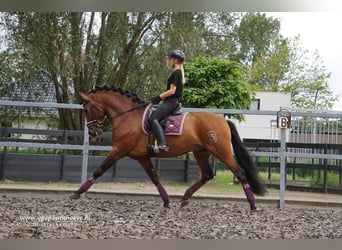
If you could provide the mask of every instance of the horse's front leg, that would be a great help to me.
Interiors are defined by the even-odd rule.
[[[92,186],[96,179],[103,175],[110,167],[114,165],[115,162],[121,158],[121,156],[118,152],[117,150],[113,149],[112,150],[102,163],[100,167],[82,184],[78,190],[73,193],[70,197],[72,199],[79,199],[81,194],[87,191]]]
[[[160,178],[153,165],[150,159],[148,158],[143,158],[145,159],[140,159],[138,160],[147,173],[151,180],[155,185],[164,203],[164,207],[169,208],[169,196],[167,192],[163,186],[160,182]]]

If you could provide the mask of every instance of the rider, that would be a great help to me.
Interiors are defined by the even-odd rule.
[[[159,150],[168,152],[169,148],[166,144],[164,132],[160,124],[160,120],[161,121],[175,110],[179,104],[179,99],[182,95],[183,88],[183,84],[185,83],[183,64],[185,57],[184,53],[179,50],[170,50],[167,56],[167,66],[173,70],[167,81],[167,87],[166,91],[150,99],[152,104],[157,104],[163,100],[162,104],[158,106],[154,113],[151,116],[149,120],[152,130],[153,134],[156,136]]]

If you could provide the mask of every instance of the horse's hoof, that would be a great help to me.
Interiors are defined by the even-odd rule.
[[[164,203],[163,207],[166,208],[170,208],[169,203],[169,201],[164,201]]]
[[[182,200],[181,203],[181,208],[187,206],[189,203],[189,201],[187,200]]]
[[[254,205],[252,205],[251,204],[250,209],[252,212],[256,212],[260,210]]]
[[[71,194],[69,198],[72,199],[80,199],[80,194],[76,193],[73,193],[72,196]]]

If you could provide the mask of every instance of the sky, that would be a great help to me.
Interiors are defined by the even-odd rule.
[[[329,85],[334,94],[339,96],[339,100],[335,104],[333,108],[334,111],[342,111],[342,34],[341,30],[342,20],[342,12],[336,11],[337,12],[331,11],[327,12],[271,12],[265,13],[269,16],[272,16],[279,19],[281,23],[281,34],[288,38],[300,35],[300,40],[304,48],[309,50],[310,55],[316,50],[322,59],[327,72],[331,72],[331,76],[329,80]]]

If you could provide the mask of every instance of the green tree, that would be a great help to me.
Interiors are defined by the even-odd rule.
[[[269,56],[265,57],[260,57],[256,58],[255,62],[252,67],[247,69],[248,75],[248,82],[257,88],[268,91],[280,91],[280,85],[284,79],[286,75],[289,70],[291,61],[290,60],[290,49],[286,40],[285,39],[282,43],[277,45]]]
[[[186,62],[190,66],[199,54],[212,59],[228,59],[239,63],[244,67],[240,77],[255,89],[275,91],[290,91],[294,96],[294,103],[307,107],[311,105],[300,101],[298,93],[304,93],[301,88],[307,84],[314,89],[315,107],[328,107],[334,100],[329,97],[329,89],[327,83],[330,75],[324,71],[322,62],[317,61],[316,66],[300,62],[301,52],[287,39],[280,35],[280,21],[259,13],[187,12],[76,12],[60,13],[27,12],[23,13],[1,13],[1,23],[6,32],[8,50],[2,54],[1,64],[0,89],[11,94],[21,89],[25,90],[26,96],[36,100],[44,96],[47,90],[52,86],[56,101],[62,103],[80,103],[78,92],[88,92],[94,85],[115,85],[133,90],[145,100],[165,89],[167,77],[169,73],[164,60],[168,50],[178,48],[186,53]],[[62,109],[59,111],[60,128],[79,130],[83,128],[83,111]],[[229,101],[223,101],[219,99],[217,105],[226,108],[246,108],[249,104],[238,101],[239,105],[227,105]],[[205,105],[208,103],[194,102],[193,105]],[[204,97],[197,94],[193,96],[199,100]],[[25,101],[21,95],[12,97]],[[217,94],[223,92],[215,85]],[[232,91],[228,86],[224,85],[228,92]],[[306,78],[303,71],[310,73]],[[198,70],[204,65],[197,64]],[[16,91],[9,91],[12,87]],[[40,93],[35,91],[40,88]]]
[[[10,99],[11,96],[14,91],[14,85],[12,84],[11,77],[14,73],[14,68],[10,67],[9,56],[9,51],[4,51],[0,53],[0,82],[3,84],[0,84],[0,98],[3,99]],[[0,106],[0,126],[9,127],[11,126],[16,117],[12,115],[15,113],[15,109],[11,107]]]
[[[332,108],[334,103],[338,98],[331,90],[329,86],[329,80],[331,76],[331,72],[327,72],[321,57],[316,50],[311,54],[302,46],[299,35],[291,41],[290,48],[291,48],[290,59],[291,63],[288,71],[284,78],[279,90],[291,93],[291,100],[292,106],[297,108],[318,109],[328,110]]]
[[[109,84],[123,87],[134,90],[144,98],[148,98],[157,92],[165,88],[165,80],[169,72],[165,66],[164,59],[168,50],[177,48],[185,51],[187,61],[192,61],[199,53],[215,57],[219,51],[223,57],[228,55],[230,40],[231,26],[236,19],[236,13],[187,12],[147,13],[113,13],[109,12],[95,13],[26,13],[4,13],[11,51],[19,51],[24,48],[29,55],[30,59],[29,65],[34,66],[31,72],[45,70],[54,86],[57,101],[65,103],[76,103],[80,101],[77,92],[87,92],[92,86]],[[82,121],[81,113],[77,111],[70,113],[66,110],[60,110],[61,127],[74,127]]]
[[[233,40],[235,43],[231,58],[241,63],[245,66],[245,79],[252,85],[254,89],[270,91],[282,91],[291,93],[292,105],[299,108],[313,108],[328,109],[332,108],[333,104],[337,99],[330,90],[328,82],[330,77],[330,73],[326,72],[326,68],[317,51],[310,55],[301,45],[299,36],[293,39],[283,37],[280,33],[280,20],[258,13],[247,13],[241,20],[235,29],[235,35]]]
[[[280,21],[271,17],[267,17],[266,14],[256,13],[246,13],[242,18],[239,24],[235,26],[234,33],[233,41],[235,45],[232,49],[231,59],[237,61],[246,66],[253,67],[253,66],[259,58],[270,57],[275,47],[283,42],[283,38],[280,33]]]
[[[182,100],[183,105],[188,107],[238,109],[247,109],[250,107],[252,96],[252,92],[248,83],[243,80],[242,73],[242,67],[237,62],[215,58],[210,58],[199,56],[191,63],[185,65],[186,79],[187,80]],[[242,120],[244,116],[238,115],[234,115],[237,119]]]
[[[155,38],[153,46],[147,47],[141,55],[134,61],[134,65],[131,69],[129,73],[126,86],[130,89],[135,89],[143,98],[147,99],[165,89],[167,77],[170,73],[166,66],[165,55],[171,49],[180,49],[184,51],[186,56],[186,62],[191,62],[199,55],[203,55],[211,57],[227,58],[229,54],[231,42],[231,35],[233,28],[233,24],[237,19],[238,13],[234,13],[192,12],[173,12],[167,13],[155,24],[159,29],[152,34],[159,34]]]
[[[7,29],[10,38],[9,49],[16,51],[24,51],[28,68],[24,69],[29,73],[25,79],[32,84],[30,76],[37,76],[42,72],[46,72],[47,80],[53,84],[57,102],[62,103],[80,103],[79,92],[87,92],[95,85],[111,85],[124,86],[128,76],[129,71],[139,52],[150,45],[151,39],[145,38],[155,31],[153,24],[158,19],[163,17],[164,13],[85,13],[81,12],[61,13],[8,13],[4,15]],[[79,110],[59,109],[60,128],[81,130],[83,126],[83,112]]]
[[[256,89],[260,89],[270,91],[278,91],[280,82],[284,77],[288,70],[290,61],[289,60],[289,53],[288,41],[280,33],[280,21],[271,17],[267,17],[266,14],[254,13],[247,13],[242,18],[240,23],[234,28],[234,44],[231,59],[238,61],[245,66],[245,76],[247,81]]]

